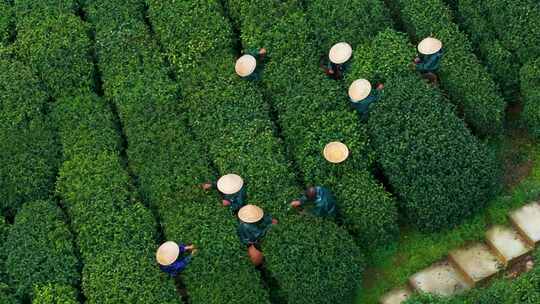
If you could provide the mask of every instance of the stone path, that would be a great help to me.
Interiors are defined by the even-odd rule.
[[[533,202],[510,213],[509,217],[513,227],[495,226],[486,231],[486,241],[473,244],[451,251],[446,260],[437,263],[415,274],[409,278],[408,285],[397,288],[380,297],[380,304],[399,304],[405,301],[415,292],[431,293],[443,296],[452,296],[465,291],[487,280],[510,265],[516,260],[532,251],[534,247],[540,240],[540,202]]]

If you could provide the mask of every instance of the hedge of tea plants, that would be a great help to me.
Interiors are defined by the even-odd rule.
[[[515,60],[513,52],[504,46],[501,42],[496,31],[492,26],[489,15],[489,11],[485,1],[463,0],[455,0],[453,6],[457,20],[465,32],[470,36],[473,47],[480,56],[487,68],[493,76],[495,81],[500,85],[502,95],[510,102],[519,91],[519,70],[520,66],[519,62]]]
[[[49,284],[42,285],[35,287],[34,292],[35,295],[32,301],[32,304],[77,304],[79,303],[77,290],[73,287],[68,285],[57,284],[53,284],[49,283]]]
[[[50,283],[56,283],[71,286],[76,286],[81,278],[78,270],[79,262],[75,254],[72,236],[65,222],[65,216],[54,201],[37,201],[24,204],[15,217],[15,221],[2,247],[6,258],[5,262],[9,285],[13,287],[16,295],[22,299],[32,299],[34,295],[34,286]]]
[[[355,79],[364,78],[385,84],[384,95],[370,115],[368,125],[372,143],[383,171],[403,208],[405,217],[421,229],[428,230],[442,229],[454,226],[464,218],[473,214],[482,208],[496,192],[499,181],[499,175],[496,157],[475,138],[456,115],[456,109],[436,90],[419,78],[408,68],[409,60],[414,51],[404,35],[391,30],[385,30],[368,43],[356,49],[351,72],[348,76],[347,83],[352,83]]]
[[[270,59],[264,69],[262,87],[277,113],[277,120],[280,125],[285,143],[290,150],[306,184],[324,185],[332,189],[339,202],[338,207],[343,216],[346,228],[356,236],[360,244],[367,248],[372,248],[385,244],[397,237],[397,210],[393,201],[371,174],[374,156],[369,146],[365,126],[360,123],[357,115],[348,109],[343,88],[340,84],[326,78],[318,66],[319,57],[317,48],[312,45],[311,36],[311,25],[297,2],[290,2],[286,5],[268,1],[228,1],[228,11],[240,26],[243,48],[267,47]],[[349,147],[351,154],[347,161],[338,165],[328,163],[322,156],[323,147],[330,141],[341,141]]]
[[[11,6],[7,0],[3,0],[1,1],[0,2],[0,46],[3,44],[7,44],[11,34],[12,14]]]
[[[182,101],[178,95],[178,86],[169,79],[167,69],[159,51],[159,47],[152,38],[143,20],[142,7],[138,1],[87,1],[84,8],[90,21],[95,28],[98,65],[101,71],[105,96],[118,110],[128,144],[127,153],[130,167],[138,179],[139,188],[144,201],[157,210],[166,239],[182,242],[192,242],[200,249],[189,267],[182,275],[191,303],[221,303],[225,301],[236,303],[250,302],[268,303],[268,294],[262,287],[259,274],[250,263],[235,234],[235,221],[228,210],[222,208],[216,196],[204,194],[198,184],[213,178],[214,174],[208,166],[209,162],[199,142],[195,141],[188,131],[182,118],[183,114],[177,107]]]
[[[0,112],[0,156],[2,162],[2,170],[0,170],[0,210],[3,214],[13,216],[25,201],[44,199],[50,194],[54,184],[54,180],[59,161],[60,147],[55,139],[54,128],[50,123],[46,113],[48,109],[47,96],[41,91],[39,82],[32,74],[30,70],[19,62],[7,58],[0,60]]]
[[[63,149],[64,162],[58,175],[57,191],[69,215],[83,263],[82,284],[83,293],[88,303],[132,303],[136,300],[144,302],[180,303],[173,284],[156,268],[153,255],[156,247],[156,224],[152,213],[135,199],[130,178],[122,164],[118,147],[119,139],[110,107],[99,97],[92,92],[94,85],[94,69],[91,59],[91,41],[87,27],[73,11],[56,9],[43,9],[41,1],[19,1],[15,4],[18,39],[14,45],[16,56],[28,63],[32,70],[42,81],[47,93],[54,99],[53,116]],[[62,1],[53,8],[72,7],[72,2]],[[121,257],[131,258],[131,263],[111,263]],[[35,33],[47,34],[42,36]]]
[[[187,120],[198,139],[207,144],[209,156],[220,173],[238,172],[246,178],[248,193],[248,201],[261,206],[279,220],[279,224],[273,227],[263,244],[266,261],[265,266],[276,284],[269,287],[271,297],[293,302],[300,301],[327,301],[329,293],[337,302],[352,298],[359,283],[362,266],[362,260],[358,249],[347,232],[331,222],[287,213],[287,202],[298,196],[301,190],[293,176],[293,172],[287,161],[270,119],[269,108],[253,84],[239,79],[234,73],[234,60],[232,42],[232,29],[220,11],[219,2],[195,1],[188,3],[174,3],[170,1],[149,1],[150,19],[181,84],[183,101],[182,107],[188,112]],[[192,45],[203,46],[193,50]],[[181,42],[175,37],[185,37]]]
[[[326,55],[333,44],[344,41],[349,43],[353,48],[357,45],[366,41],[375,36],[379,31],[392,26],[392,22],[390,14],[383,1],[379,0],[338,0],[334,1],[316,0],[307,0],[303,2],[307,16],[311,24],[311,29],[313,33],[312,41],[316,42],[316,45],[321,53]]]
[[[460,31],[458,27],[452,20],[450,9],[440,0],[391,0],[392,8],[397,12],[403,24],[416,43],[431,34],[443,42],[445,53],[439,73],[442,87],[449,93],[451,101],[458,106],[469,126],[479,135],[490,135],[499,134],[502,130],[504,117],[505,101],[499,93],[499,89],[486,69],[481,64],[474,54],[471,43],[466,35]]]

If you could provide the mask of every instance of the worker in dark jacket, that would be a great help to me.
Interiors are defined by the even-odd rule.
[[[352,48],[347,42],[341,42],[334,45],[330,50],[328,56],[328,60],[325,64],[324,60],[321,61],[321,67],[324,71],[326,75],[333,79],[338,80],[343,79],[344,75],[347,68],[347,63],[352,56]]]
[[[316,216],[323,217],[335,217],[336,213],[336,200],[334,196],[329,189],[319,186],[314,187],[309,187],[301,197],[300,199],[292,201],[290,205],[294,208],[303,208],[311,213]]]
[[[350,102],[350,106],[357,111],[360,115],[362,121],[366,121],[369,116],[369,112],[375,103],[382,98],[382,91],[385,85],[381,84],[377,84],[376,90],[373,90],[371,84],[368,80],[364,79],[356,79],[350,86],[348,91]]]
[[[228,174],[223,176],[218,179],[217,183],[213,183],[209,182],[203,184],[202,186],[204,190],[209,190],[213,188],[217,188],[222,195],[223,201],[223,206],[230,207],[233,214],[236,214],[240,208],[241,208],[245,205],[246,197],[246,191],[244,185],[243,179],[239,175],[235,174]]]
[[[235,70],[238,75],[242,78],[248,80],[259,80],[261,77],[264,64],[264,60],[267,52],[265,48],[258,49],[251,49],[247,51],[236,61]]]
[[[427,37],[421,41],[418,45],[419,56],[414,59],[414,63],[416,70],[422,73],[423,77],[428,80],[429,83],[433,85],[438,85],[438,77],[437,73],[440,66],[441,62],[444,52],[442,42],[439,40],[431,37]]]
[[[159,265],[161,270],[168,274],[172,276],[177,276],[181,272],[187,267],[196,251],[195,247],[191,245],[178,244],[172,241],[167,241],[161,245],[158,249],[156,253],[156,259]],[[184,254],[190,252],[189,256]]]
[[[247,246],[252,245],[258,245],[269,229],[271,228],[272,224],[277,224],[277,220],[273,219],[270,214],[265,214],[261,208],[257,206],[248,204],[241,208],[238,213],[239,223],[237,231],[241,243]]]

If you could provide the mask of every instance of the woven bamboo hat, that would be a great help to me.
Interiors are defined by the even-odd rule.
[[[218,190],[224,194],[232,194],[236,193],[241,190],[241,189],[243,185],[243,180],[239,175],[235,174],[228,174],[219,178],[217,182],[217,186]]]
[[[370,93],[372,88],[371,84],[368,80],[364,79],[356,79],[350,86],[348,92],[349,96],[353,102],[357,102],[369,96]]]
[[[428,37],[424,39],[418,44],[418,51],[422,54],[427,55],[431,55],[437,53],[442,47],[442,42],[439,40],[435,38],[431,37]]]
[[[263,210],[259,207],[254,205],[248,204],[241,208],[238,213],[238,216],[240,220],[246,223],[255,223],[262,219],[264,215],[264,214]]]
[[[348,147],[344,144],[340,142],[329,142],[325,147],[323,151],[323,154],[326,160],[332,163],[340,163],[344,161],[348,158],[349,152],[349,151]]]
[[[156,253],[156,259],[159,264],[165,266],[167,266],[175,262],[178,257],[180,252],[180,248],[179,247],[175,242],[171,241],[166,241],[168,242],[163,243],[158,249]]]
[[[349,60],[352,55],[352,48],[348,43],[344,42],[340,42],[332,46],[329,52],[329,57],[330,61],[336,64],[340,64],[344,63]]]
[[[235,70],[236,72],[239,76],[244,77],[248,76],[253,73],[256,67],[257,63],[257,62],[254,56],[247,54],[246,54],[242,56],[236,61]]]

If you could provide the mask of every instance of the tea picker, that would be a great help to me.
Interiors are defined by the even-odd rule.
[[[258,206],[248,204],[240,209],[238,213],[239,224],[237,229],[237,233],[242,244],[248,247],[248,253],[254,265],[258,266],[262,263],[263,257],[259,247],[262,240],[273,224],[277,224],[277,220],[272,219],[271,215],[267,214]]]
[[[213,188],[217,188],[222,195],[223,203],[224,206],[229,206],[233,214],[236,214],[240,208],[241,208],[245,205],[246,195],[246,191],[244,185],[243,179],[239,175],[235,174],[228,174],[223,176],[218,179],[217,183],[209,182],[203,184],[202,186],[204,190],[209,190]]]
[[[264,60],[266,56],[266,48],[261,48],[259,49],[250,49],[236,61],[235,68],[236,73],[242,78],[248,80],[258,80],[261,78],[262,70],[264,64]]]
[[[428,80],[429,83],[433,85],[438,85],[438,77],[437,72],[440,66],[441,62],[444,52],[443,45],[441,41],[435,38],[431,37],[427,37],[418,44],[418,48],[419,56],[414,59],[415,69],[421,73],[424,78]]]
[[[159,265],[161,270],[168,274],[172,276],[176,276],[186,268],[190,262],[194,253],[196,252],[196,248],[192,245],[178,244],[172,241],[167,241],[161,245],[158,249],[156,253],[156,259]],[[189,256],[184,254],[189,253]]]
[[[356,79],[350,86],[348,92],[350,102],[350,106],[357,111],[360,115],[362,121],[366,121],[368,119],[369,113],[372,107],[382,96],[383,84],[378,84],[375,91],[372,89],[372,85],[368,80],[364,79]]]
[[[316,216],[323,217],[335,217],[336,213],[336,200],[334,196],[329,189],[321,186],[316,186],[307,188],[304,193],[299,199],[295,200],[290,203],[291,207],[298,209],[298,208],[302,208],[307,211]]]
[[[328,61],[325,60],[321,61],[321,67],[324,71],[326,75],[333,79],[338,80],[343,79],[344,74],[347,68],[347,64],[352,56],[352,47],[348,43],[344,42],[340,42],[332,46],[329,52],[328,57]]]

